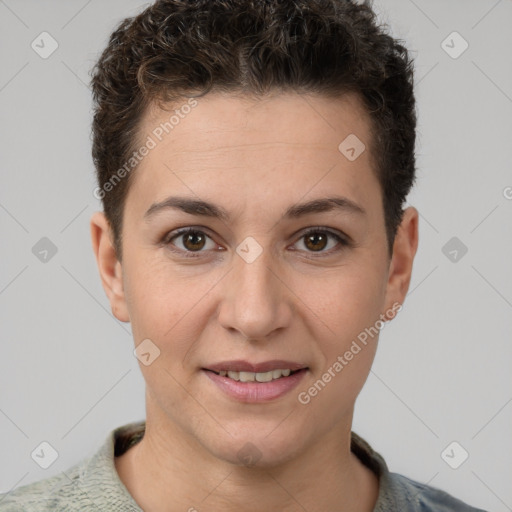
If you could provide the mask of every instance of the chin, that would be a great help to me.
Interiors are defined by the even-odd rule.
[[[262,429],[253,427],[253,432],[246,428],[242,435],[239,430],[237,435],[231,436],[225,432],[221,438],[211,443],[203,443],[213,456],[230,464],[242,467],[264,469],[279,466],[293,459],[301,450],[302,444],[296,436],[289,432],[289,428],[278,434],[272,431],[276,425],[269,425],[269,428]]]

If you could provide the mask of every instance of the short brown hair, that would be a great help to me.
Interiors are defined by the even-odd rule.
[[[121,236],[124,204],[133,172],[106,191],[105,186],[133,153],[141,118],[151,101],[169,101],[206,94],[211,91],[233,91],[256,95],[262,95],[273,90],[281,90],[337,96],[349,91],[359,93],[372,121],[372,152],[377,167],[375,171],[382,188],[386,231],[390,255],[403,212],[403,204],[415,180],[415,154],[416,120],[412,62],[405,47],[376,22],[376,16],[368,2],[361,5],[348,0],[158,0],[135,17],[123,20],[111,35],[109,42],[92,71],[94,109],[92,153],[105,214],[110,224],[117,252],[121,259]]]

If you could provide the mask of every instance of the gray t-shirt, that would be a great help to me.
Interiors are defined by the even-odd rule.
[[[142,421],[122,426],[112,431],[100,449],[93,455],[81,461],[67,470],[52,477],[17,488],[8,493],[0,495],[0,512],[82,512],[86,511],[141,512],[141,510],[120,479],[115,468],[114,459],[143,438],[146,423]],[[442,491],[409,479],[399,474],[390,473],[384,459],[365,441],[352,432],[351,451],[379,477],[379,495],[373,512],[486,512],[467,505]]]

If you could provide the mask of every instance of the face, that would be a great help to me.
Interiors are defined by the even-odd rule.
[[[383,320],[393,317],[407,290],[416,244],[415,209],[409,209],[396,240],[393,258],[388,257],[381,190],[373,169],[369,120],[356,96],[348,95],[335,100],[322,97],[281,94],[255,99],[215,94],[199,99],[193,108],[182,108],[168,134],[161,128],[174,112],[151,107],[139,126],[142,145],[149,135],[156,143],[142,160],[134,175],[125,204],[122,264],[115,259],[102,213],[93,218],[93,237],[103,282],[117,319],[131,322],[136,347],[144,340],[146,364],[139,364],[147,386],[147,421],[155,421],[163,430],[174,429],[218,459],[238,463],[247,452],[270,466],[289,459],[327,438],[334,429],[350,430],[354,403],[369,373]]]

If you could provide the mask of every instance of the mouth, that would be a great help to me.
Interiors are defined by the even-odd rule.
[[[286,369],[277,369],[264,372],[235,371],[227,370],[215,371],[206,369],[206,371],[210,371],[222,377],[226,377],[239,382],[258,382],[262,383],[269,382],[287,377],[308,368],[303,369],[296,370]]]
[[[308,371],[308,367],[299,363],[280,360],[269,361],[256,364],[238,360],[239,361],[227,361],[211,365],[201,369],[220,390],[229,397],[241,402],[252,403],[269,401],[280,397],[286,394],[296,387]]]

